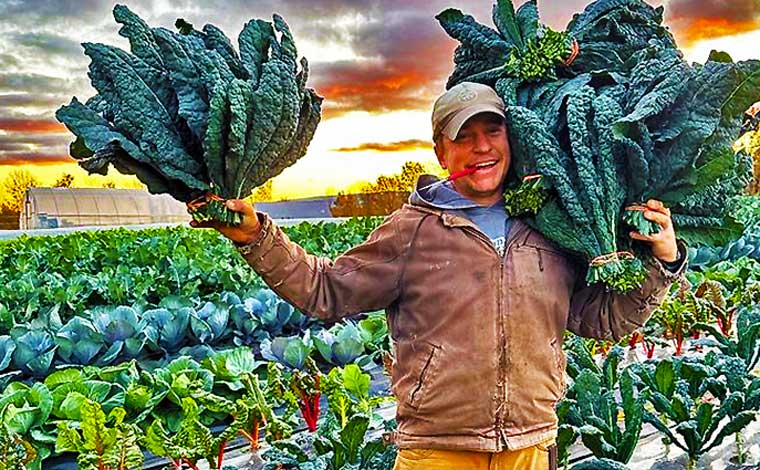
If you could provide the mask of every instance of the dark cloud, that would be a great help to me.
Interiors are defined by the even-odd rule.
[[[354,147],[345,147],[334,149],[332,151],[341,152],[357,152],[364,151],[391,152],[417,150],[428,150],[432,148],[432,144],[428,141],[414,139],[401,141],[385,143],[364,143]]]
[[[61,18],[65,17],[78,18],[102,17],[110,8],[109,3],[99,0],[0,0],[0,9],[3,13],[3,17],[10,18],[17,16],[24,16],[35,17],[41,19],[45,19],[50,22],[60,22]]]
[[[743,21],[757,17],[760,13],[760,3],[756,0],[733,0],[729,1],[721,0],[671,0],[666,7],[667,18],[671,20],[693,19],[697,18],[720,19],[735,22]]]
[[[0,118],[0,164],[33,163],[49,163],[71,160],[68,156],[68,145],[72,141],[72,137],[65,128],[55,121],[36,119],[22,119]]]
[[[17,57],[11,54],[0,54],[0,68],[5,70],[18,67],[22,64],[21,60]]]
[[[11,132],[0,136],[0,152],[7,151],[27,151],[37,149],[41,147],[51,147],[62,148],[69,144],[73,137],[68,134],[35,134]]]
[[[80,91],[89,87],[89,81],[84,70],[81,75],[74,78],[70,78],[66,79],[31,73],[0,73],[0,92],[44,93],[56,92],[70,94]]]
[[[11,41],[21,46],[37,49],[36,54],[63,56],[84,60],[83,49],[79,42],[63,36],[41,32],[36,33],[30,32],[24,33],[16,33],[7,35]]]
[[[45,107],[50,109],[54,109],[63,104],[69,101],[70,97],[66,95],[62,95],[42,93],[15,93],[0,95],[0,108],[9,107],[13,107],[17,108],[24,107]]]
[[[409,9],[401,11],[386,12],[378,19],[363,24],[352,36],[351,47],[360,56],[369,60],[336,62],[328,64],[320,63],[315,66],[312,77],[314,86],[326,98],[325,107],[327,117],[353,110],[376,112],[410,109],[427,109],[441,90],[452,67],[451,58],[456,42],[448,37],[429,13]]]

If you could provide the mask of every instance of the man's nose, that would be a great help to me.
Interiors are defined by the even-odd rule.
[[[489,152],[491,149],[491,145],[490,140],[485,132],[476,132],[475,135],[475,151],[482,153]]]

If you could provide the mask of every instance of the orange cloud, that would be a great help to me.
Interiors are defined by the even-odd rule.
[[[36,154],[30,153],[28,154],[16,153],[4,156],[0,156],[0,166],[11,165],[24,165],[28,164],[39,165],[54,165],[64,163],[72,163],[74,160],[69,155],[41,154]]]
[[[64,125],[54,120],[38,119],[1,118],[0,119],[0,130],[16,132],[60,133],[67,131]]]
[[[688,45],[699,40],[733,35],[754,30],[760,28],[760,4],[755,0],[670,0],[665,7],[666,21],[681,45]]]
[[[408,140],[386,143],[364,143],[358,146],[352,147],[345,147],[333,149],[333,151],[340,152],[355,152],[366,151],[389,152],[393,152],[419,150],[428,150],[432,148],[432,143],[423,140],[413,139],[412,140]]]
[[[733,20],[726,18],[694,18],[692,19],[671,22],[674,33],[679,44],[688,46],[699,40],[733,35],[760,29],[760,19]]]
[[[320,95],[324,96],[323,117],[329,118],[353,111],[363,111],[371,113],[382,113],[400,110],[429,110],[436,96],[443,91],[446,80],[453,67],[452,58],[457,42],[447,36],[439,26],[428,18],[413,16],[406,20],[388,26],[390,33],[382,30],[366,32],[360,44],[355,45],[362,54],[376,59],[365,61],[346,61],[322,64],[313,71],[314,86]]]

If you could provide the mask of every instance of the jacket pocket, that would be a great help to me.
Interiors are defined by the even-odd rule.
[[[407,398],[407,404],[414,409],[418,409],[423,402],[432,378],[436,369],[438,353],[440,348],[438,346],[428,343],[423,343],[426,349],[421,355],[423,360],[418,363],[420,368],[418,374],[417,382],[410,388]]]

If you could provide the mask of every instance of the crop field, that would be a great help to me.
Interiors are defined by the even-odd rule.
[[[396,449],[383,445],[380,436],[395,425],[390,415],[379,412],[394,402],[386,387],[370,387],[371,381],[387,384],[382,362],[391,349],[384,312],[369,313],[332,326],[307,317],[269,290],[224,239],[213,231],[180,228],[84,232],[52,237],[21,238],[0,244],[3,263],[0,269],[0,347],[2,451],[34,468],[53,468],[76,460],[82,468],[126,454],[129,468],[138,468],[152,453],[174,466],[223,468],[227,444],[244,440],[246,449],[268,468],[289,464],[310,468],[391,468]],[[731,257],[735,248],[727,246],[711,260],[688,272],[689,285],[678,285],[644,328],[616,344],[566,336],[569,384],[565,399],[558,404],[561,461],[588,454],[616,461],[634,460],[642,426],[652,428],[666,441],[675,456],[679,448],[695,461],[724,441],[731,442],[730,457],[751,453],[741,447],[745,427],[755,420],[760,401],[760,378],[757,374],[760,351],[760,262],[751,256]],[[356,219],[343,223],[302,224],[287,228],[290,237],[318,255],[333,257],[364,239],[379,219]]]
[[[488,22],[452,7],[426,19],[448,43],[452,60],[443,68],[411,55],[393,63],[373,48],[405,51],[383,21],[366,20],[378,41],[355,58],[359,69],[313,57],[300,57],[295,34],[282,16],[247,20],[234,40],[213,23],[197,27],[179,17],[172,27],[150,25],[126,5],[113,6],[114,23],[95,31],[121,36],[82,44],[88,71],[59,82],[89,82],[96,94],[61,103],[44,129],[67,130],[69,154],[88,175],[131,174],[152,194],[168,194],[188,210],[190,226],[85,230],[56,235],[25,234],[0,242],[0,470],[246,469],[251,470],[391,470],[400,454],[396,445],[488,449],[549,444],[558,417],[556,448],[560,468],[574,470],[757,469],[760,459],[760,60],[735,60],[725,51],[712,50],[701,63],[687,58],[665,21],[664,9],[639,0],[594,0],[557,32],[542,21],[537,1],[495,0]],[[412,193],[399,215],[282,226],[255,214],[248,201],[273,200],[272,180],[305,156],[323,118],[350,119],[377,113],[417,111],[439,87],[441,94],[432,106],[433,144],[405,131],[392,141],[363,141],[357,129],[332,126],[347,142],[321,141],[313,156],[434,150],[446,178],[403,172],[360,187],[387,203]],[[307,34],[353,41],[362,35],[332,24],[296,2],[287,11],[295,16],[308,11],[309,23],[293,22]],[[30,135],[31,143],[13,142],[0,125],[0,165],[21,161],[50,138]],[[36,103],[38,93],[6,93],[6,87],[42,81],[43,75],[15,73],[0,75],[2,103]],[[47,46],[54,34],[23,31],[16,24],[2,37],[60,52],[84,38],[69,36],[61,47]],[[492,408],[463,393],[458,406],[446,401],[463,380],[490,375],[494,386],[480,390]],[[6,191],[16,213],[34,209],[24,191],[38,184],[30,176]],[[482,312],[470,338],[446,337],[446,329]],[[295,305],[336,318],[340,313],[385,308],[409,317],[368,310],[336,323],[318,319]],[[392,11],[429,49],[428,25],[407,26],[416,13]],[[38,112],[26,110],[0,120],[25,132]],[[459,361],[454,381],[433,360],[439,350]],[[344,196],[363,215],[378,214],[364,196]],[[525,324],[547,328],[548,341],[537,345]],[[430,388],[447,399],[422,412]],[[473,345],[494,346],[494,353],[460,354]],[[322,170],[309,173],[308,181],[333,182]],[[390,91],[403,93],[403,105],[384,102]],[[422,330],[436,336],[420,348]],[[0,65],[13,58],[3,44]],[[524,241],[510,231],[516,218]],[[437,418],[455,416],[443,430]],[[476,426],[473,414],[491,413]],[[378,109],[353,109],[367,101]],[[55,185],[72,185],[72,174]]]

